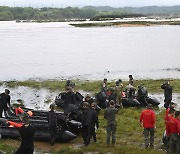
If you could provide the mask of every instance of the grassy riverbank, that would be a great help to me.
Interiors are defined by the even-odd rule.
[[[18,86],[23,86],[35,88],[40,89],[40,88],[44,88],[49,89],[53,91],[62,91],[66,90],[64,89],[66,81],[64,80],[50,80],[38,81],[32,80],[29,80],[25,81],[14,81],[2,82],[0,83],[1,85],[5,84],[8,87],[14,88]],[[72,81],[76,84],[75,89],[75,91],[83,90],[83,91],[95,93],[99,91],[100,89],[100,85],[102,81],[98,80],[96,81],[78,80],[76,80]],[[136,80],[134,81],[135,87],[142,84],[145,86],[150,93],[163,93],[163,91],[161,88],[161,84],[166,80],[162,79],[160,80]],[[173,87],[173,92],[176,93],[180,93],[180,79],[170,79],[170,83]],[[113,80],[109,81],[108,82],[108,87],[112,87],[115,85],[115,81]],[[123,85],[125,86],[129,83],[127,81],[123,81]]]
[[[139,125],[139,116],[142,109],[134,108],[130,108],[126,109],[123,109],[119,110],[117,118],[117,142],[115,147],[109,146],[108,148],[106,145],[106,122],[103,117],[104,111],[104,110],[100,111],[99,116],[100,126],[98,130],[97,131],[97,144],[92,141],[88,147],[79,146],[81,147],[78,146],[82,144],[82,142],[81,135],[79,135],[78,139],[77,139],[69,144],[66,144],[62,146],[62,144],[56,143],[54,147],[54,148],[48,144],[44,144],[45,147],[42,145],[38,147],[37,143],[35,143],[35,147],[38,148],[38,151],[53,153],[74,154],[82,154],[88,152],[97,152],[101,154],[107,153],[109,152],[113,154],[145,154],[143,153],[152,154],[164,154],[165,152],[162,148],[162,140],[161,142],[163,131],[164,133],[164,122],[163,118],[164,114],[164,110],[161,111],[161,112],[157,109],[155,109],[157,114],[157,127],[155,137],[155,145],[154,149],[145,149],[144,146],[143,127],[142,129]],[[10,140],[6,141],[0,140],[0,147],[1,151],[9,153],[11,153],[19,146],[19,142],[18,141]],[[8,144],[7,146],[5,145]]]
[[[145,153],[150,154],[162,154],[166,152],[161,149],[162,143],[162,135],[165,129],[163,117],[165,112],[162,108],[161,110],[155,109],[157,116],[157,126],[155,138],[155,149],[144,149],[144,139],[142,134],[143,130],[139,125],[139,116],[142,108],[128,108],[119,110],[117,118],[117,143],[115,147],[110,147],[112,146],[107,147],[105,143],[106,137],[106,122],[103,117],[104,111],[105,110],[101,110],[99,114],[100,127],[97,131],[97,138],[98,142],[96,143],[91,142],[91,144],[87,147],[81,147],[82,141],[81,135],[75,140],[65,145],[65,146],[57,142],[54,148],[48,144],[44,144],[40,146],[34,145],[37,149],[44,152],[55,153],[65,153],[63,154],[76,153],[80,154],[82,153],[91,152],[106,153],[110,152],[114,154],[141,154]],[[53,80],[37,81],[29,80],[27,81],[17,81],[1,82],[0,84],[11,88],[15,88],[19,86],[23,86],[40,89],[43,88],[49,89],[53,91],[64,91],[66,81],[62,80]],[[76,86],[75,90],[77,91],[82,90],[88,92],[94,93],[98,92],[100,87],[101,81],[90,81],[74,80]],[[149,92],[154,93],[163,93],[163,91],[160,87],[165,80],[135,80],[134,82],[136,87],[142,83],[147,88]],[[5,142],[4,140],[0,140],[0,151],[11,153],[19,147],[19,142],[16,141],[16,145],[14,140],[10,140]],[[173,92],[180,93],[180,80],[170,80],[170,82],[173,87]],[[108,87],[114,86],[115,82],[113,79],[112,81],[108,81]],[[125,87],[128,83],[127,81],[122,81]]]
[[[148,21],[132,21],[116,22],[107,22],[103,21],[105,22],[91,23],[85,23],[73,24],[69,24],[75,27],[86,27],[84,28],[91,27],[103,27],[112,26],[127,27],[142,26],[149,26],[164,25],[180,25],[180,21],[158,21],[154,22]]]
[[[98,142],[94,143],[92,140],[91,143],[88,147],[84,147],[77,149],[73,149],[72,147],[68,148],[61,149],[59,153],[76,153],[81,154],[88,152],[97,152],[101,154],[107,153],[109,152],[113,154],[145,154],[143,153],[152,154],[162,154],[166,152],[160,148],[162,148],[162,140],[161,142],[163,131],[164,133],[164,121],[163,119],[164,111],[160,112],[158,112],[157,117],[157,126],[155,138],[155,148],[153,149],[145,149],[144,146],[144,138],[142,133],[144,129],[139,126],[139,115],[142,109],[130,108],[126,109],[119,110],[117,118],[117,142],[115,147],[109,146],[106,145],[106,122],[103,117],[103,112],[102,110],[99,116],[100,123],[100,127],[97,131],[97,138]]]

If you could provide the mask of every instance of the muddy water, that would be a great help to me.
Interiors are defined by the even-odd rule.
[[[24,105],[29,108],[38,109],[48,109],[50,104],[55,102],[55,98],[60,92],[61,91],[57,91],[53,92],[47,89],[40,89],[32,88],[21,86],[19,87],[13,88],[9,88],[9,89],[11,92],[11,102],[13,103],[17,103],[16,99],[17,100],[19,99],[23,100]],[[157,93],[153,94],[149,94],[150,97],[155,98],[159,100],[161,104],[160,103],[159,107],[163,107],[164,103],[164,95],[161,93]],[[178,93],[173,93],[173,99],[172,101],[178,104],[179,108],[180,106],[180,94]],[[0,92],[3,92],[6,87],[4,86],[0,86]],[[84,97],[87,93],[88,92],[81,91],[80,92]]]
[[[136,79],[143,78],[159,79],[160,78],[180,78],[180,66],[179,61],[180,51],[179,53],[180,45],[180,26],[160,26],[138,27],[121,27],[85,28],[76,28],[69,25],[69,23],[14,23],[16,22],[4,23],[0,22],[0,45],[1,49],[0,54],[0,73],[1,71],[0,81],[5,80],[25,80],[31,78],[41,78],[45,79],[52,78],[71,78],[69,77],[84,79],[101,79],[105,77],[109,79],[116,79],[118,78],[127,79],[129,74],[133,74]]]

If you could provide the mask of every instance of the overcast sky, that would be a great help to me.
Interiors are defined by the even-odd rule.
[[[159,6],[165,6],[180,5],[180,0],[0,0],[0,5],[3,6],[22,6],[41,7],[48,7],[46,6],[55,7],[65,7],[70,6],[75,7],[80,7],[89,5],[98,6],[105,6],[120,7],[131,6],[135,7],[144,6],[150,6],[154,5]]]

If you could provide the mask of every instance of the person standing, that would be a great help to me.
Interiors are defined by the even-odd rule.
[[[180,150],[179,152],[180,149],[179,144],[180,141],[178,140],[180,139],[179,136],[180,131],[179,130],[179,119],[177,118],[180,118],[180,112],[178,111],[175,112],[175,117],[169,117],[169,121],[167,125],[167,129],[168,133],[170,136],[169,144],[168,149],[167,153],[168,152],[170,154],[175,154],[175,153],[179,154]]]
[[[32,127],[29,123],[29,118],[27,113],[23,113],[23,115],[21,115],[20,119],[23,123],[23,125],[19,128],[18,129],[21,139],[21,144],[17,151],[16,150],[15,154],[33,154],[34,148],[34,139],[35,131],[36,131],[34,127]]]
[[[103,82],[101,84],[101,92],[104,92],[106,95],[107,89],[107,78],[104,78]]]
[[[96,103],[92,103],[91,106],[91,107],[95,112],[96,110],[96,113],[95,117],[96,119],[95,120],[96,124],[95,122],[93,128],[92,132],[92,136],[94,140],[94,142],[97,142],[96,134],[95,127],[96,125],[97,130],[99,128],[99,124],[98,115],[96,109]]]
[[[122,98],[123,84],[121,82],[123,81],[119,79],[120,80],[116,81],[115,91],[116,103],[116,104],[120,105],[120,108],[123,108],[122,103]]]
[[[156,118],[155,113],[152,109],[153,108],[152,104],[148,104],[147,109],[142,111],[140,117],[140,126],[143,127],[144,127],[144,134],[145,142],[145,146],[147,149],[150,145],[150,147],[154,147],[154,135],[156,126],[155,125]],[[149,138],[150,136],[150,140]]]
[[[163,140],[164,144],[166,145],[167,151],[168,153],[169,148],[170,134],[169,125],[171,117],[172,119],[175,115],[175,111],[172,107],[168,112],[168,115],[167,112],[164,118],[165,122],[165,131],[166,129],[165,134]]]
[[[73,88],[71,87],[67,87],[66,89],[66,93],[64,105],[64,109],[66,109],[66,107],[70,104],[74,104],[75,106],[76,102],[76,97],[74,91],[73,93]]]
[[[50,144],[53,146],[55,142],[56,138],[57,128],[57,118],[55,110],[55,104],[51,104],[50,107],[50,111],[48,113],[48,121],[50,133]]]
[[[138,87],[137,96],[136,94],[137,99],[143,106],[147,106],[148,104],[147,99],[148,95],[148,91],[147,90],[143,85],[139,85]]]
[[[9,93],[10,95],[10,91],[7,89],[5,89],[5,92],[0,94],[0,119],[2,116],[4,110],[4,113],[7,109],[9,105],[10,107],[10,98],[11,100]]]
[[[116,141],[116,114],[118,113],[118,109],[115,108],[115,103],[112,99],[110,102],[110,106],[106,109],[104,113],[104,117],[107,121],[107,125],[106,130],[107,131],[106,144],[109,145],[110,143],[110,138],[112,135],[112,145],[115,145]]]
[[[170,103],[171,103],[172,97],[172,90],[173,90],[172,86],[171,86],[169,81],[166,81],[165,83],[161,85],[161,87],[164,91],[164,98],[165,96],[164,103],[165,103],[164,106],[166,109],[168,108]]]
[[[134,80],[132,75],[129,75],[129,83],[130,85],[134,85]]]
[[[94,131],[95,123],[97,127],[99,127],[98,124],[99,126],[98,121],[97,112],[95,110],[90,107],[89,108],[89,103],[85,102],[84,101],[83,108],[84,106],[84,111],[82,117],[82,135],[85,146],[88,146],[90,142],[90,138],[91,139],[94,132]]]

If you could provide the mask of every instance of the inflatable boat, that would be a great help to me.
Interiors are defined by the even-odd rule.
[[[66,115],[64,113],[58,112],[57,114],[56,112],[57,118],[57,124],[59,128],[60,126],[62,130],[67,130],[73,133],[77,133],[76,134],[81,132],[82,125],[81,122],[75,120],[71,118],[71,119]],[[49,126],[48,124],[47,117],[48,111],[39,111],[33,110],[31,109],[32,113],[33,111],[33,116],[30,117],[30,123],[37,129],[43,130],[47,130]],[[6,119],[11,120],[16,122],[20,122],[19,117],[20,116],[15,115],[11,109],[9,108],[6,112],[5,117]],[[35,116],[34,112],[38,113],[39,116]],[[26,110],[28,110],[27,107]]]
[[[63,92],[61,93],[57,96],[56,96],[55,100],[55,104],[59,107],[64,108],[65,104],[64,105],[66,97],[66,92]],[[78,107],[81,107],[82,105],[83,99],[84,97],[78,92],[77,91],[75,95],[76,97],[76,104],[74,104]]]
[[[18,130],[18,128],[5,126],[0,126],[0,134],[2,138],[9,138],[18,139],[20,136]],[[67,131],[58,131],[56,137],[56,141],[61,142],[67,142],[72,140],[76,138],[77,136],[74,134],[66,130]],[[36,130],[36,132],[34,138],[35,140],[42,141],[49,141],[50,139],[50,134],[48,130],[44,131],[40,130]]]
[[[122,103],[123,107],[138,107],[142,105],[140,103],[137,99],[133,98],[124,98],[126,97],[122,98]]]

